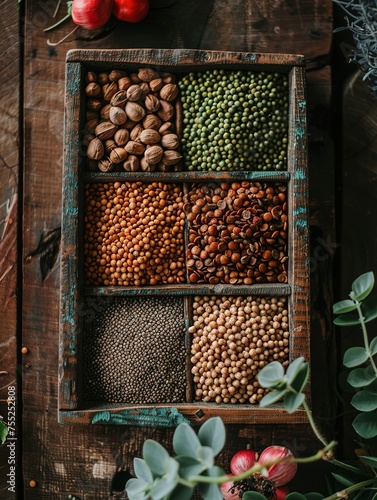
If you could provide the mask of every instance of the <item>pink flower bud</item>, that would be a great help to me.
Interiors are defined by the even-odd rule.
[[[232,458],[230,462],[230,469],[233,475],[237,475],[241,474],[251,468],[255,463],[257,459],[257,454],[254,450],[244,449],[246,450],[241,450],[236,453]]]
[[[282,446],[270,446],[261,453],[258,461],[261,465],[270,463],[276,460],[282,460],[274,465],[267,466],[267,479],[268,479],[274,482],[277,488],[286,484],[293,479],[297,470],[297,462],[291,462],[290,459],[294,457],[293,453],[288,449]]]

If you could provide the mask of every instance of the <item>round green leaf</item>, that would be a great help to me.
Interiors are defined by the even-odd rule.
[[[288,413],[292,413],[298,409],[301,406],[305,399],[305,395],[300,393],[287,392],[284,398],[284,406],[286,410]]]
[[[203,446],[198,449],[197,453],[197,457],[207,468],[211,468],[214,464],[214,454],[212,448],[211,448],[207,446]]]
[[[369,393],[375,396],[377,396],[377,376],[373,382],[372,382],[365,388],[368,392]]]
[[[370,350],[372,355],[373,355],[377,354],[377,337],[375,337],[370,343]]]
[[[305,387],[307,384],[309,376],[309,364],[305,362],[306,363],[302,363],[294,379],[290,384],[293,389],[297,392],[302,392],[302,391]]]
[[[305,493],[304,495],[306,499],[307,500],[319,500],[324,499],[324,496],[322,494],[315,492],[308,492],[310,493]]]
[[[177,485],[170,495],[168,500],[190,500],[192,497],[194,489],[186,486],[181,485]]]
[[[135,499],[146,498],[147,496],[144,492],[149,485],[149,483],[143,480],[135,478],[132,478],[127,481],[126,487],[126,491],[128,496],[131,500]]]
[[[260,401],[260,406],[263,407],[270,405],[276,402],[282,398],[286,393],[286,392],[285,388],[284,390],[275,390],[266,394]]]
[[[143,449],[143,455],[144,459],[148,465],[154,475],[160,476],[164,475],[167,471],[170,457],[168,453],[164,447],[159,443],[153,440],[149,439],[144,442]]]
[[[336,314],[342,314],[350,312],[356,309],[358,307],[357,306],[354,301],[350,300],[351,299],[347,299],[336,303],[333,306],[333,313]]]
[[[156,480],[149,493],[150,497],[154,500],[162,500],[166,498],[169,494],[169,493],[173,491],[177,484],[174,480],[170,479],[164,478]]]
[[[348,375],[347,380],[350,385],[355,388],[366,387],[377,378],[372,368],[369,366],[365,368],[357,368],[352,370]]]
[[[199,439],[192,427],[185,423],[180,423],[176,429],[173,436],[173,448],[177,455],[181,455],[196,456],[197,450],[200,448],[201,444]]]
[[[286,373],[286,377],[288,385],[291,385],[292,381],[294,380],[301,369],[301,367],[305,360],[303,356],[300,356],[290,363],[287,369]]]
[[[220,417],[212,417],[202,424],[198,432],[198,438],[200,442],[203,446],[211,447],[215,456],[220,453],[224,446],[225,445],[226,435],[225,427]]]
[[[175,458],[179,465],[179,475],[184,478],[188,479],[192,476],[200,475],[203,471],[207,468],[206,465],[201,462],[197,459],[193,457],[187,456],[179,456]]]
[[[305,500],[305,496],[303,494],[295,492],[291,492],[286,496],[286,500]]]
[[[223,500],[223,496],[220,489],[220,485],[213,483],[198,483],[198,489],[203,499],[204,500]],[[212,477],[218,477],[223,475],[224,471],[220,467],[214,466],[206,471],[206,475]]]
[[[2,421],[0,419],[0,443],[3,444],[5,443],[8,433],[8,428],[6,424]]]
[[[368,272],[359,276],[352,284],[352,290],[354,294],[354,298],[359,301],[359,302],[363,300],[369,295],[373,288],[374,284],[374,272]]]
[[[273,389],[278,387],[284,380],[284,369],[281,363],[277,361],[274,361],[264,366],[257,376],[259,384],[264,388],[271,388]]]
[[[377,294],[373,294],[368,296],[361,304],[361,309],[365,324],[377,318]],[[357,310],[352,312],[341,315],[334,319],[334,324],[341,326],[345,326],[356,325],[361,324]]]
[[[358,410],[364,412],[368,412],[377,409],[377,398],[366,390],[361,390],[354,395],[350,403]]]
[[[346,367],[350,368],[358,366],[364,363],[368,358],[368,353],[365,348],[361,347],[350,347],[345,353],[343,359],[343,363]]]
[[[136,475],[138,479],[141,479],[149,483],[153,483],[153,476],[151,471],[145,460],[138,458],[134,458],[133,465],[134,463],[134,470]]]
[[[357,415],[352,424],[355,430],[362,438],[367,439],[373,438],[377,436],[377,413],[373,411],[374,412],[362,413]]]

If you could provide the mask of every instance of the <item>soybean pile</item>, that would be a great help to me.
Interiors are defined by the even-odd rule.
[[[261,368],[271,361],[278,361],[287,367],[289,360],[289,323],[285,297],[246,297],[226,296],[222,297],[208,296],[196,296],[193,305],[192,325],[188,329],[192,336],[191,357],[193,379],[195,386],[195,398],[202,401],[229,404],[258,403],[266,393],[265,389],[261,388],[256,377]]]
[[[287,170],[288,123],[289,110],[288,81],[287,76],[279,73],[232,71],[220,69],[201,72],[190,72],[178,81],[182,106],[183,131],[181,147],[186,170],[213,171],[265,170],[263,171]]]
[[[88,401],[120,402],[133,404],[173,403],[185,401],[186,381],[186,365],[185,326],[183,302],[182,298],[166,297],[128,297],[114,299],[113,303],[102,305],[99,298],[97,312],[91,302],[91,313],[84,322],[83,351],[83,398]]]

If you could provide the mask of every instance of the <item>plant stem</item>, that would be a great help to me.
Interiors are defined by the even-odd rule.
[[[370,353],[370,348],[367,330],[363,314],[361,308],[361,303],[354,299],[357,309],[361,325],[363,336],[365,348],[368,353],[369,360],[375,374],[377,375],[377,367],[373,359],[373,357]]]
[[[315,435],[320,442],[326,447],[327,443],[325,439],[320,432],[316,425],[312,416],[312,414],[306,402],[306,400],[304,400],[302,404],[303,407],[307,415],[308,420],[311,427]]]
[[[346,488],[340,492],[335,493],[323,499],[324,500],[338,500],[341,498],[348,498],[348,495],[354,492],[362,489],[367,486],[372,485],[376,480],[377,479],[373,478],[353,485]]]

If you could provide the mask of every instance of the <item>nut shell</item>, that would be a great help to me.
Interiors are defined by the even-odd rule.
[[[152,129],[145,129],[139,134],[139,139],[142,143],[147,144],[156,144],[160,141],[161,137],[159,133],[156,130]]]
[[[110,121],[106,121],[101,123],[95,128],[95,134],[99,139],[104,140],[112,138],[118,128],[118,126],[113,123],[110,122]]]
[[[102,142],[99,138],[95,138],[88,144],[87,153],[88,158],[92,159],[93,160],[97,160],[101,159],[104,154],[104,146]]]
[[[120,147],[117,147],[111,151],[110,156],[110,160],[111,162],[116,164],[120,163],[126,159],[127,157],[127,152],[124,148]]]
[[[142,120],[145,117],[146,113],[145,109],[139,104],[135,102],[132,102],[128,101],[125,107],[125,111],[128,117],[133,121],[138,122]]]
[[[141,155],[143,154],[145,150],[145,146],[139,142],[133,141],[127,141],[129,142],[125,145],[125,149],[129,154],[136,155]]]
[[[171,102],[172,101],[177,98],[178,92],[178,87],[176,84],[172,83],[168,83],[161,88],[160,92],[160,96],[163,100]]]
[[[157,145],[155,145],[145,150],[144,156],[146,160],[149,164],[155,165],[155,164],[159,163],[162,158],[164,152],[162,148]]]

